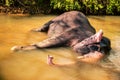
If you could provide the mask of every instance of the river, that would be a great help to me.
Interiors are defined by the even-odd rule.
[[[0,80],[120,80],[120,72],[119,74],[120,68],[120,16],[87,16],[90,22],[95,28],[97,31],[101,28],[104,32],[104,36],[108,37],[111,41],[112,50],[111,51],[109,56],[108,57],[97,64],[93,64],[79,63],[74,65],[57,67],[49,66],[47,63],[47,55],[51,55],[55,57],[54,62],[62,64],[63,63],[68,63],[72,62],[76,60],[75,57],[74,52],[68,47],[61,47],[57,48],[45,49],[29,51],[25,51],[13,52],[10,50],[12,46],[19,45],[26,45],[41,41],[47,38],[47,37],[46,33],[42,33],[42,32],[39,33],[35,32],[31,32],[32,29],[35,28],[42,26],[44,23],[50,20],[55,17],[57,16],[55,15],[50,15],[30,16],[16,16],[0,15]]]

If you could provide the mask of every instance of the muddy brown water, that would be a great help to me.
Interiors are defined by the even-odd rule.
[[[104,35],[111,39],[111,42],[112,48],[110,56],[104,60],[103,60],[96,64],[92,64],[80,63],[74,65],[58,67],[55,67],[47,65],[47,54],[51,55],[55,57],[54,62],[62,64],[66,63],[70,63],[76,60],[75,57],[75,53],[68,47],[63,47],[47,49],[29,51],[25,51],[13,52],[9,49],[13,46],[18,45],[26,45],[37,42],[41,41],[47,38],[47,37],[46,33],[41,33],[31,32],[30,30],[34,28],[36,28],[42,25],[46,22],[55,17],[54,15],[50,15],[32,16],[13,16],[1,15],[0,18],[0,80],[120,80],[120,73],[119,75],[120,67],[120,20],[120,16],[88,16],[88,18],[91,24],[95,27],[97,31],[101,28],[104,32]]]

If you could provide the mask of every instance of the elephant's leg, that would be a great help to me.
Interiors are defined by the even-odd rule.
[[[65,45],[68,41],[69,39],[70,41],[70,38],[74,37],[75,33],[74,35],[73,31],[74,33],[74,29],[71,29],[67,30],[64,32],[58,35],[54,36],[42,41],[43,42],[39,42],[31,45],[25,46],[16,46],[12,48],[13,51],[24,50],[28,50],[37,49],[46,48],[53,47],[57,47],[63,45]],[[76,29],[76,28],[75,27],[75,29]]]
[[[39,28],[31,30],[37,32],[47,32],[49,28],[49,25],[54,22],[51,20],[49,21]]]
[[[57,36],[55,36],[42,41],[43,42],[40,42],[33,44],[25,46],[15,46],[10,49],[14,51],[25,50],[30,50],[39,49],[53,47],[57,47],[63,45],[64,45],[67,40],[67,38],[65,38],[61,35]]]
[[[43,48],[56,47],[57,47],[61,46],[65,44],[67,40],[68,39],[61,36],[55,36],[57,37],[52,37],[42,41],[43,42],[39,42],[32,45],[34,45],[38,48],[41,48],[39,49]]]

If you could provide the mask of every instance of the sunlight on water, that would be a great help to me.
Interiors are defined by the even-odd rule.
[[[48,15],[40,16],[25,16],[27,17],[19,16],[9,16],[1,15],[0,18],[0,43],[1,41],[0,48],[0,80],[120,80],[119,73],[115,72],[108,68],[110,66],[115,68],[115,70],[120,70],[120,45],[119,47],[120,41],[120,17],[118,16],[88,16],[90,23],[95,27],[98,32],[99,29],[103,29],[104,33],[104,35],[111,39],[112,47],[111,55],[108,57],[109,61],[104,62],[97,65],[82,63],[77,63],[73,65],[67,66],[55,67],[47,65],[47,55],[49,54],[55,57],[54,62],[59,63],[69,63],[74,61],[75,60],[75,56],[73,51],[69,48],[68,47],[64,47],[38,50],[28,51],[13,52],[9,49],[13,46],[18,45],[25,45],[41,41],[47,38],[47,37],[46,33],[41,33],[31,32],[30,30],[41,26],[46,22],[55,17],[55,16]],[[99,66],[102,65],[106,67]],[[108,65],[111,64],[113,65]]]

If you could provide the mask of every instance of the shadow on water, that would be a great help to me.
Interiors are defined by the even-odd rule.
[[[46,34],[44,33],[31,33],[30,30],[34,28],[36,28],[42,25],[46,22],[55,17],[56,16],[51,16],[47,15],[49,16],[40,16],[22,17],[13,16],[15,17],[9,16],[0,16],[0,43],[1,41],[0,48],[0,80],[67,80],[116,80],[120,80],[120,72],[119,74],[120,68],[120,46],[119,48],[120,40],[120,17],[118,16],[106,16],[102,17],[96,16],[90,16],[89,19],[90,23],[95,27],[98,32],[99,29],[103,29],[104,33],[104,35],[111,39],[112,48],[110,56],[97,64],[88,64],[79,62],[73,65],[65,66],[58,66],[60,67],[51,66],[47,65],[46,60],[47,62],[47,55],[49,54],[55,57],[54,62],[62,64],[66,63],[70,63],[74,61],[75,61],[75,56],[73,51],[69,48],[64,47],[47,49],[28,51],[14,52],[14,53],[10,51],[10,48],[15,45],[25,45],[41,41],[47,38]]]

